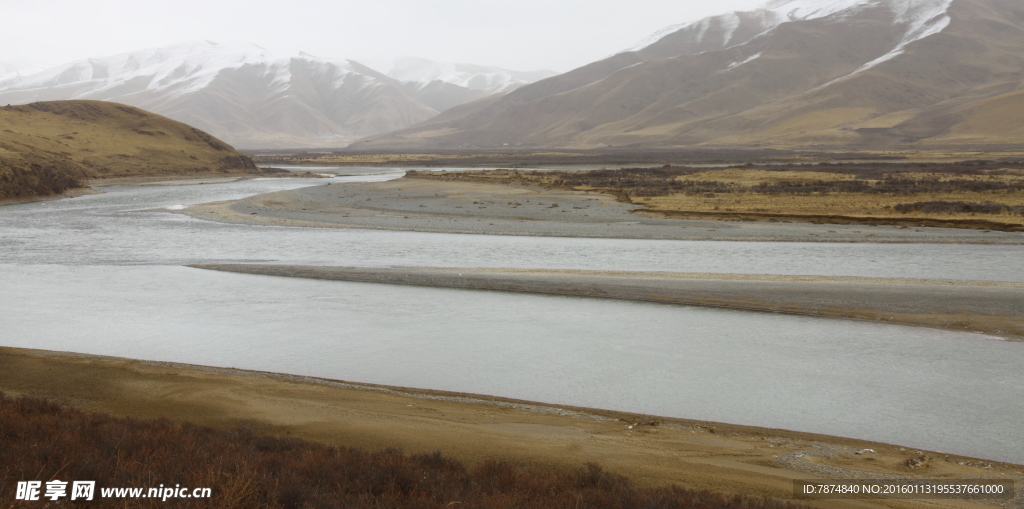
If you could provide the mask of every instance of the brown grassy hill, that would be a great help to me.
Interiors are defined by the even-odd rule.
[[[185,124],[129,106],[101,101],[55,101],[33,103],[28,105],[0,107],[0,200],[53,195],[84,185],[84,180],[102,178],[162,176],[187,176],[254,173],[259,171],[251,159],[211,135]]]

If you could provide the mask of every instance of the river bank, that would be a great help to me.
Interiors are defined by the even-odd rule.
[[[59,200],[104,193],[104,188],[123,186],[132,187],[144,187],[159,186],[163,187],[230,183],[248,179],[263,178],[323,178],[327,176],[308,171],[300,171],[263,169],[258,173],[224,176],[217,174],[207,174],[191,176],[171,175],[118,177],[89,179],[83,182],[83,186],[50,195],[39,195],[0,199],[0,206]]]
[[[195,422],[222,428],[249,427],[263,433],[301,438],[338,445],[379,449],[396,446],[409,453],[439,451],[470,463],[496,457],[558,469],[570,469],[592,460],[647,487],[674,483],[689,487],[792,499],[792,480],[814,478],[1022,478],[1024,467],[864,441],[795,432],[582,408],[565,407],[467,394],[379,386],[270,373],[0,347],[0,391],[50,398],[82,409],[118,415]],[[955,500],[828,500],[817,502],[820,507],[993,507],[999,502]]]
[[[67,199],[94,194],[99,194],[104,191],[87,187],[83,187],[66,190],[60,193],[46,196],[25,196],[14,198],[10,198],[0,199],[0,206],[21,204],[45,201],[49,201]]]

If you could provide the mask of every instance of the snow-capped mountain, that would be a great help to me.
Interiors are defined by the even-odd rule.
[[[73,62],[54,67],[30,78],[9,80],[2,83],[6,92],[21,91],[37,94],[62,94],[73,89],[76,99],[106,99],[110,96],[143,91],[164,92],[171,97],[183,95],[203,89],[211,83],[221,71],[237,69],[249,65],[265,65],[273,76],[272,81],[280,87],[287,84],[290,79],[290,55],[274,54],[257,46],[239,43],[219,44],[206,41],[197,41],[169,47],[148,49],[106,57]],[[351,72],[346,64],[342,64],[345,72]]]
[[[497,99],[461,106],[414,127],[360,141],[359,148],[502,146],[513,143],[525,146],[597,147],[604,146],[769,146],[773,147],[836,146],[882,147],[899,145],[1024,143],[1024,59],[1024,3],[1019,0],[774,0],[755,10],[723,14],[667,27],[625,51],[558,76],[524,86]]]
[[[253,44],[194,41],[183,44],[73,62],[48,68],[32,74],[0,66],[0,103],[21,104],[36,101],[80,99],[115,101],[140,107],[198,127],[240,148],[343,147],[358,138],[411,126],[453,106],[498,93],[556,74],[549,71],[521,72],[469,64],[443,64],[408,56],[388,63],[389,76],[352,60],[326,60],[304,53],[286,54],[269,51]]]
[[[653,34],[626,51],[646,53],[650,56],[674,56],[698,51],[720,50],[748,43],[756,37],[766,36],[771,30],[784,23],[830,18],[836,21],[851,19],[866,10],[882,7],[888,10],[900,34],[894,45],[888,51],[860,67],[856,72],[861,72],[901,54],[910,43],[940,32],[949,25],[951,20],[947,12],[953,0],[773,0],[762,7],[749,12],[733,12],[668,27]]]
[[[360,137],[405,127],[434,116],[438,112],[404,93],[394,80],[354,61],[328,61],[304,53],[288,54],[275,53],[251,44],[197,41],[183,44],[79,61],[53,67],[30,76],[15,76],[0,80],[0,102],[16,104],[47,100],[90,99],[121,102],[152,111],[203,129],[236,146],[245,148],[280,147],[343,146]]]

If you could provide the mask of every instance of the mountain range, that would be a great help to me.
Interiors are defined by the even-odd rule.
[[[1018,144],[1024,141],[1024,4],[1018,0],[775,0],[753,11],[728,13],[666,28],[625,51],[558,76],[452,108],[413,127],[367,138],[352,146],[359,149],[428,149],[518,146],[527,147],[678,147],[867,148]]]
[[[1024,3],[1019,0],[773,0],[757,9],[723,14],[668,27],[622,52],[559,75],[548,71],[522,72],[468,64],[443,64],[407,56],[372,68],[352,60],[325,60],[304,53],[278,54],[250,44],[197,42],[70,63],[29,75],[19,72],[0,78],[0,104],[66,99],[120,101],[196,126],[240,148],[345,147],[361,150],[422,150],[508,147],[577,148],[624,147],[628,149],[698,147],[862,149],[1019,146],[1024,140]]]
[[[427,120],[448,108],[492,94],[510,91],[521,85],[555,73],[548,71],[525,73],[468,64],[441,64],[422,59],[406,58],[393,62],[387,75],[352,60],[325,60],[305,53],[291,54],[276,53],[251,44],[196,41],[189,43],[73,62],[32,73],[0,73],[0,104],[24,104],[39,101],[86,99],[118,102],[142,108],[208,131],[235,146],[250,148],[341,147],[358,138],[399,129]]]

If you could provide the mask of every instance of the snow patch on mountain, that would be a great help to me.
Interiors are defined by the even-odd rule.
[[[889,52],[873,60],[866,63],[852,73],[831,81],[812,90],[818,90],[837,82],[843,81],[903,54],[909,44],[927,37],[941,32],[952,22],[947,13],[952,0],[890,0],[890,6],[896,15],[895,22],[899,24],[905,24],[907,28],[901,41]]]
[[[701,21],[696,37],[697,42],[703,41],[705,35],[710,27],[711,23],[711,19],[710,18]]]
[[[837,13],[863,6],[877,4],[879,0],[773,0],[760,9],[774,14],[778,24],[789,21],[810,20],[827,17]]]
[[[753,55],[742,61],[732,63],[726,67],[725,71],[729,71],[741,66],[754,60],[762,56],[763,52],[760,52],[754,55]]]
[[[723,46],[728,44],[731,40],[736,30],[740,24],[739,16],[735,13],[728,13],[719,17],[720,22],[725,31],[723,38]]]

